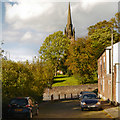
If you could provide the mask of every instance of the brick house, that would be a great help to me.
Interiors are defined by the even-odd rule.
[[[98,95],[105,100],[109,99],[109,100],[114,102],[115,103],[120,103],[120,42],[119,42],[113,45],[113,82],[111,82],[111,46],[106,48],[103,52],[101,56],[99,57],[98,62]],[[111,85],[112,83],[112,87]]]

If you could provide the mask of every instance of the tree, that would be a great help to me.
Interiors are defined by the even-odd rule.
[[[85,38],[78,38],[74,43],[70,45],[69,49],[69,53],[68,57],[66,61],[66,65],[68,66],[69,70],[71,70],[73,74],[79,76],[80,82],[81,83],[92,83],[95,81],[97,81],[97,60],[103,51],[106,47],[111,45],[111,34],[112,28],[113,26],[117,28],[118,27],[117,22],[118,14],[116,14],[116,18],[113,18],[109,21],[104,20],[104,21],[96,23],[96,24],[89,27],[88,28],[88,36]],[[120,41],[120,35],[116,28],[113,32],[114,38],[114,43]]]
[[[40,48],[39,52],[41,56],[40,56],[42,61],[49,62],[51,62],[52,65],[54,65],[55,72],[55,76],[56,76],[58,67],[59,67],[61,62],[67,55],[68,48],[70,43],[70,41],[65,35],[64,36],[62,31],[57,31],[59,32],[56,32],[52,34],[47,37],[46,38],[44,42]]]
[[[88,33],[88,41],[92,42],[91,43],[91,48],[93,51],[94,52],[90,53],[94,55],[97,60],[98,58],[101,53],[106,47],[111,45],[111,33],[113,25],[115,26],[116,22],[114,19],[109,20],[111,21],[107,21],[105,20],[101,22],[98,22],[98,23],[94,25],[89,27],[88,30],[89,30]],[[114,39],[114,43],[118,42],[119,40],[119,33],[115,30],[113,31]]]
[[[93,60],[94,62],[94,56],[92,56],[89,52],[90,48],[88,48],[87,39],[88,38],[78,38],[74,43],[70,45],[69,49],[69,53],[68,57],[66,61],[66,65],[68,65],[68,69],[71,70],[74,75],[78,77],[76,78],[81,80],[78,82],[82,83],[86,83],[91,82],[89,81],[93,79],[94,78],[90,75],[93,73],[94,69],[95,66]],[[82,78],[82,79],[79,78],[83,77]]]
[[[27,60],[25,63],[20,62],[16,62],[2,59],[2,89],[3,101],[5,102],[9,99],[15,97],[24,97],[28,96],[32,97],[37,100],[35,101],[40,101],[42,98],[44,90],[48,85],[48,81],[51,82],[54,76],[53,69],[49,62],[44,64],[43,63],[38,61],[33,63],[29,63]]]

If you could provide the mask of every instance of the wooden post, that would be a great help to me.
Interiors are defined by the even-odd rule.
[[[71,100],[73,97],[71,92],[71,94]]]
[[[79,94],[77,92],[77,98],[79,98]]]

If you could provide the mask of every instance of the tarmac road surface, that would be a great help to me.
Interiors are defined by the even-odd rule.
[[[34,116],[34,118],[109,118],[104,111],[104,110],[99,111],[95,110],[91,110],[81,111],[79,103],[79,100],[65,100],[67,101],[63,101],[49,102],[45,102],[41,104],[40,105],[39,113],[38,116]]]

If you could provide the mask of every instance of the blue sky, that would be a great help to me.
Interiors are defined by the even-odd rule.
[[[16,61],[24,61],[28,59],[30,62],[34,57],[35,56],[39,56],[38,52],[40,47],[45,39],[48,35],[60,30],[63,31],[66,25],[67,19],[68,2],[61,2],[57,0],[49,1],[49,2],[41,0],[16,0],[17,4],[16,4],[10,0],[10,2],[2,2],[2,36],[1,40],[4,40],[4,45],[2,45],[2,48],[6,51],[5,54],[8,58],[9,53],[10,55],[10,59]],[[82,37],[86,35],[87,35],[87,27],[88,27],[95,24],[100,21],[105,20],[110,20],[118,11],[118,5],[117,0],[104,0],[104,3],[100,0],[94,1],[96,0],[78,0],[81,1],[75,0],[73,1],[75,2],[71,2],[71,7],[72,21],[76,31],[76,38],[78,37]]]

